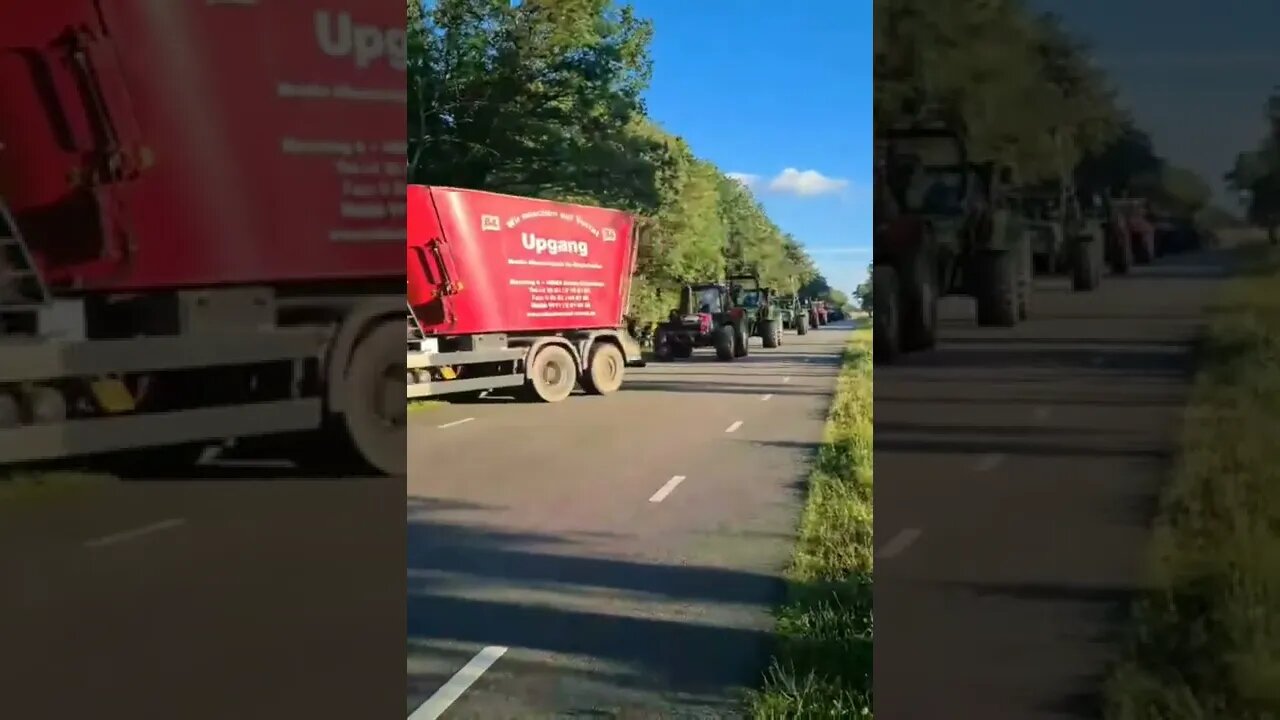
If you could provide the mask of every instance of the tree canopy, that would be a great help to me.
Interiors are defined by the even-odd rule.
[[[1030,183],[1071,178],[1085,193],[1132,192],[1149,196],[1170,212],[1191,214],[1207,203],[1210,192],[1202,180],[1184,169],[1169,167],[1154,151],[1150,138],[1134,124],[1105,73],[1092,61],[1090,48],[1067,32],[1057,15],[1033,13],[1022,0],[875,0],[875,121],[879,128],[929,119],[947,123],[964,133],[972,158],[979,161],[995,161],[1012,165],[1021,181]]]
[[[784,291],[832,300],[833,292],[801,245],[773,223],[751,192],[648,117],[642,100],[653,70],[648,48],[654,31],[651,23],[613,0],[527,0],[515,5],[507,0],[439,0],[425,11],[420,0],[409,0],[409,179],[413,183],[442,184],[628,210],[644,218],[647,233],[641,246],[633,294],[633,313],[640,321],[661,318],[674,304],[674,291],[682,282],[714,279],[732,272],[756,272],[765,284]]]
[[[1268,134],[1260,139],[1256,147],[1238,154],[1232,168],[1226,175],[1227,182],[1236,191],[1242,194],[1247,206],[1247,218],[1251,222],[1264,227],[1274,236],[1280,224],[1280,86],[1276,86],[1267,101],[1264,111],[1268,124]]]

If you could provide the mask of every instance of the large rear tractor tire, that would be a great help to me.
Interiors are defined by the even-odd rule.
[[[670,362],[677,356],[677,352],[676,348],[669,337],[660,330],[655,336],[654,341],[654,358],[661,362]]]
[[[779,325],[776,320],[766,320],[761,323],[760,332],[763,347],[769,349],[778,348],[781,344],[781,333]]]
[[[935,259],[931,244],[923,243],[914,249],[903,265],[900,279],[895,272],[895,279],[899,288],[900,335],[901,349],[907,351],[919,351],[931,349],[936,345],[939,294]]]
[[[797,334],[802,336],[808,334],[808,322],[805,314],[801,313],[796,315],[795,322],[794,320]]]
[[[531,400],[549,403],[558,402],[569,397],[578,381],[578,371],[572,354],[562,346],[550,344],[539,349],[533,359],[524,388],[526,394]]]
[[[680,359],[688,359],[692,357],[694,350],[694,348],[692,344],[682,342],[673,345],[673,353],[675,358]]]
[[[1127,274],[1131,269],[1134,263],[1133,243],[1130,238],[1116,233],[1111,240],[1113,252],[1110,261],[1110,266],[1113,273],[1119,275]]]
[[[740,324],[736,324],[732,326],[733,338],[733,354],[734,358],[740,358],[747,357],[749,353],[750,336],[745,326]]]
[[[713,342],[717,359],[721,361],[731,361],[736,357],[735,352],[735,332],[733,326],[726,324],[716,329],[714,332]]]
[[[902,347],[900,329],[900,296],[897,274],[893,267],[888,265],[875,265],[872,270],[873,322],[873,362],[880,364],[888,364],[893,362],[901,355]]]
[[[1155,258],[1153,244],[1149,235],[1145,233],[1133,233],[1132,237],[1133,259],[1135,264],[1144,265],[1151,263]]]
[[[590,349],[587,371],[583,375],[581,382],[584,390],[590,395],[609,395],[620,389],[624,380],[626,361],[622,351],[611,342],[603,341],[597,343]]]
[[[1020,309],[1018,259],[1015,253],[1005,250],[985,250],[975,260],[975,285],[974,289],[977,309],[977,323],[982,326],[1012,327],[1017,324]]]

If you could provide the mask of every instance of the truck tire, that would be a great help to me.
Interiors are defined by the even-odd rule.
[[[1091,239],[1089,240],[1077,240],[1072,249],[1072,286],[1074,291],[1091,291],[1097,289],[1100,279],[1100,269],[1098,263],[1096,241]]]
[[[750,335],[744,324],[736,324],[732,325],[733,339],[733,354],[734,358],[740,358],[749,356],[749,345]]]
[[[1018,323],[1019,303],[1018,261],[1014,253],[1007,250],[984,250],[975,260],[975,285],[974,289],[977,309],[977,323],[982,326],[1012,327]]]
[[[391,476],[402,476],[408,471],[405,451],[407,406],[403,398],[404,357],[401,336],[401,321],[385,321],[374,328],[355,347],[341,389],[345,394],[341,423],[353,449],[364,462],[381,472]]]
[[[936,344],[939,294],[937,288],[936,261],[929,245],[921,243],[914,248],[901,265],[901,274],[895,273],[895,282],[898,288],[898,311],[901,349],[907,351],[918,351],[932,349]]]
[[[527,372],[525,387],[526,395],[532,400],[549,403],[562,401],[570,395],[578,381],[577,367],[572,354],[561,345],[549,344],[543,346],[537,351]]]
[[[899,311],[900,297],[897,274],[893,267],[888,265],[875,265],[872,270],[873,328],[873,359],[875,363],[886,364],[894,362],[902,352],[901,344]]]
[[[611,342],[601,341],[594,344],[590,351],[587,368],[582,378],[582,385],[587,394],[606,395],[616,392],[623,384],[626,362],[622,351]]]
[[[735,331],[732,325],[726,324],[714,330],[713,342],[717,359],[721,361],[732,361],[735,357]]]
[[[765,320],[760,325],[760,335],[762,339],[762,344],[764,348],[777,348],[781,343],[781,333],[776,320]]]
[[[802,336],[807,334],[808,330],[808,326],[807,317],[803,314],[798,314],[794,320],[797,334]]]

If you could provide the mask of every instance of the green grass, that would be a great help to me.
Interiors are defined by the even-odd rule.
[[[422,412],[437,409],[444,406],[446,403],[440,401],[430,400],[415,399],[408,402],[408,408],[410,412]]]
[[[870,328],[856,330],[846,351],[844,367],[831,408],[823,442],[809,478],[807,500],[788,577],[788,598],[777,614],[777,647],[762,688],[749,697],[750,712],[757,718],[832,718],[871,717],[872,639],[872,418],[873,394]]]
[[[1106,688],[1107,717],[1115,720],[1256,719],[1280,717],[1280,252],[1256,246],[1239,250],[1243,272],[1230,283],[1213,315],[1200,350],[1200,365],[1185,418],[1181,450],[1156,521],[1150,559],[1151,590],[1136,603],[1129,643]]]

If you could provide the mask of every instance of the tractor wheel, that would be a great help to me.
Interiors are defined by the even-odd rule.
[[[529,369],[525,387],[526,394],[533,400],[550,403],[562,401],[570,395],[578,381],[578,374],[576,364],[571,353],[560,345],[547,345],[538,350]]]
[[[1096,289],[1100,279],[1095,240],[1078,240],[1072,247],[1072,286],[1074,291],[1091,291]]]
[[[675,347],[666,333],[659,331],[656,335],[654,341],[654,358],[661,362],[670,362],[676,357],[677,352]]]
[[[749,356],[749,344],[750,336],[744,324],[732,325],[733,339],[733,354],[734,358],[740,358]]]
[[[688,343],[679,343],[674,345],[672,350],[675,358],[682,359],[687,359],[692,357],[694,349],[693,345]]]
[[[760,335],[762,339],[762,344],[764,348],[776,348],[780,345],[781,337],[780,329],[776,320],[765,320],[760,325]]]
[[[1110,263],[1112,272],[1119,275],[1127,274],[1133,266],[1134,257],[1133,252],[1133,245],[1130,239],[1123,234],[1109,233],[1113,251]]]
[[[796,331],[798,335],[806,335],[808,331],[808,326],[807,317],[803,314],[798,314],[794,320]]]
[[[1032,265],[1032,248],[1029,240],[1025,236],[1020,244],[1021,265],[1019,275],[1019,295],[1018,314],[1019,320],[1028,320],[1034,291],[1034,275]]]
[[[623,384],[626,362],[621,350],[611,342],[603,341],[596,343],[590,352],[587,371],[582,378],[583,389],[589,394],[598,395],[607,395],[617,391]]]
[[[937,344],[937,320],[939,296],[937,282],[936,263],[931,245],[923,243],[916,247],[902,265],[901,277],[894,277],[901,293],[898,308],[901,314],[901,346],[904,351],[929,350]]]
[[[1145,233],[1133,233],[1132,237],[1133,257],[1135,264],[1142,265],[1148,264],[1154,260],[1154,250],[1149,236]]]
[[[873,359],[875,363],[891,363],[897,359],[901,352],[901,345],[899,313],[900,296],[897,275],[893,267],[886,265],[875,265],[872,270],[873,326]]]
[[[735,331],[733,326],[726,324],[714,330],[713,342],[717,359],[723,361],[732,361],[735,357]]]
[[[978,325],[1011,327],[1017,324],[1019,311],[1019,299],[1018,264],[1016,254],[1007,250],[985,250],[975,260],[975,290]]]

